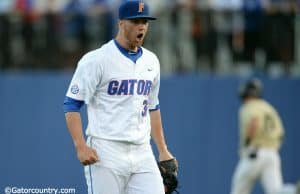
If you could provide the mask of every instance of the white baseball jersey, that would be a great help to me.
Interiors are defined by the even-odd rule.
[[[142,55],[135,63],[127,57],[120,51],[113,39],[112,40],[100,48],[90,52],[83,56],[79,62],[66,95],[71,98],[83,101],[87,104],[88,120],[88,124],[86,132],[87,135],[103,139],[130,142],[136,144],[140,144],[144,143],[150,139],[150,124],[149,109],[156,109],[159,104],[158,96],[160,81],[160,66],[159,61],[155,54],[142,47]]]

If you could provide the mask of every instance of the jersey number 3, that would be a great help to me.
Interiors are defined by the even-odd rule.
[[[148,110],[148,100],[144,100],[143,103],[143,110],[141,114],[144,118],[147,114]]]

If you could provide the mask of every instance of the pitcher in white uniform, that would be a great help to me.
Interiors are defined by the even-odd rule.
[[[89,194],[164,194],[164,187],[158,167],[150,145],[150,138],[152,137],[158,150],[160,161],[172,159],[173,155],[168,151],[163,132],[158,96],[160,83],[160,64],[156,55],[141,46],[148,30],[149,20],[155,20],[155,18],[149,15],[149,8],[146,2],[138,0],[126,0],[119,7],[118,33],[116,38],[103,45],[103,46],[84,55],[79,62],[67,92],[64,102],[64,108],[67,125],[74,142],[79,161],[85,166],[85,174]],[[87,141],[85,141],[82,130],[81,116],[79,111],[83,104],[87,104],[88,124],[86,131]]]

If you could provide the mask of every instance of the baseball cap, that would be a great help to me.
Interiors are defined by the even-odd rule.
[[[132,19],[141,18],[149,20],[156,20],[156,18],[151,16],[150,15],[149,11],[149,7],[147,3],[141,0],[126,0],[120,5],[119,10],[119,19]]]

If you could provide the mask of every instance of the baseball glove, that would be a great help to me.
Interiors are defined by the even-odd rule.
[[[158,162],[159,169],[162,177],[165,188],[165,194],[172,194],[173,191],[177,192],[176,189],[178,186],[178,181],[177,177],[178,165],[177,160],[174,158],[172,159]]]

